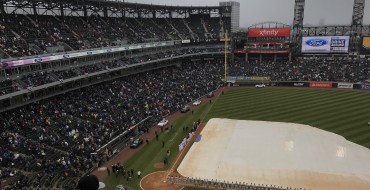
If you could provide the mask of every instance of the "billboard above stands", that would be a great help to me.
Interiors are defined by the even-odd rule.
[[[348,53],[349,41],[349,36],[315,36],[313,37],[303,37],[302,40],[302,53]]]
[[[290,35],[290,28],[251,28],[253,29],[248,29],[248,37],[289,37]]]
[[[370,55],[370,36],[363,36],[361,42],[362,42],[360,48],[360,54],[365,55]]]

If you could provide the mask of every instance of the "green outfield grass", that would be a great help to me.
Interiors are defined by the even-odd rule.
[[[248,120],[257,120],[287,122],[306,124],[329,131],[336,133],[351,141],[370,148],[370,127],[368,123],[370,120],[370,93],[362,91],[354,91],[322,89],[289,89],[267,88],[262,89],[248,88],[242,88],[229,91],[217,98],[213,100],[213,105],[205,102],[195,110],[194,116],[189,112],[183,117],[174,123],[174,127],[172,132],[160,134],[160,142],[151,141],[149,145],[142,145],[145,146],[123,165],[127,168],[131,168],[135,169],[135,174],[138,169],[142,171],[142,176],[159,170],[154,168],[153,165],[158,162],[162,162],[167,149],[171,149],[171,155],[170,162],[172,163],[175,157],[178,153],[178,145],[185,135],[182,131],[182,127],[186,125],[189,126],[200,117],[203,122],[205,122],[212,118],[224,118]],[[107,189],[112,189],[118,184],[128,185],[134,189],[140,189],[139,184],[139,180],[135,179],[128,182],[121,177],[116,178],[114,175],[106,179]],[[161,139],[166,140],[166,148],[162,150],[161,145]],[[194,188],[185,188],[190,190]]]
[[[247,120],[257,120],[287,122],[305,124],[335,133],[340,135],[351,141],[370,148],[370,127],[368,123],[370,120],[370,93],[362,91],[332,90],[328,89],[324,90],[318,89],[286,89],[268,88],[262,89],[246,88],[231,91],[220,97],[212,109],[206,117],[206,120],[213,118],[225,118]]]
[[[153,167],[155,163],[163,162],[167,150],[170,150],[171,154],[169,160],[170,164],[173,163],[175,158],[179,152],[177,147],[187,134],[183,132],[183,127],[187,126],[191,127],[193,122],[198,120],[200,118],[205,118],[205,115],[208,113],[212,106],[206,103],[203,103],[194,110],[194,115],[191,114],[191,111],[188,112],[182,117],[173,123],[172,122],[173,127],[171,131],[162,133],[160,132],[159,128],[155,128],[160,133],[158,143],[155,139],[150,141],[149,145],[144,144],[141,150],[139,151],[125,163],[123,163],[125,168],[135,170],[135,177],[137,171],[140,170],[141,172],[141,176],[144,176],[153,172],[160,171],[164,171],[168,169],[168,166],[162,169],[157,169]],[[118,184],[122,184],[130,187],[134,190],[140,190],[139,181],[137,178],[131,179],[128,181],[121,176],[117,177],[113,174],[104,181],[107,184],[106,189],[114,189]],[[165,141],[165,148],[162,148],[162,140]]]

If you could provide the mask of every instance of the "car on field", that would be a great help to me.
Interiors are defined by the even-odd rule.
[[[185,105],[181,107],[180,111],[183,113],[185,113],[189,111],[190,109],[191,108],[187,105]]]
[[[197,99],[197,100],[193,102],[193,105],[197,106],[201,104],[201,100],[199,99]]]
[[[122,185],[117,185],[116,188],[116,190],[126,190],[124,186]]]
[[[162,127],[168,124],[168,120],[164,118],[158,123],[158,126]]]
[[[210,92],[207,94],[207,98],[212,98],[214,96],[214,92]]]
[[[258,84],[254,86],[257,88],[265,88],[267,86],[264,84]]]
[[[140,138],[136,139],[135,139],[130,146],[132,148],[136,148],[140,146],[143,142],[144,141]]]

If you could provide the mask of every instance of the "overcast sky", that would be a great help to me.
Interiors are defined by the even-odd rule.
[[[240,27],[247,27],[259,22],[270,21],[276,21],[285,23],[291,25],[294,15],[294,0],[238,0],[240,3],[240,23]],[[352,12],[354,0],[306,0],[304,20],[304,24],[309,24],[316,25],[320,23],[327,25],[347,25],[351,23]],[[204,5],[212,6],[219,5],[220,1],[216,0],[127,0],[127,2],[132,2],[152,4],[190,6],[190,5],[197,6],[206,6]],[[366,1],[365,5],[364,24],[370,24],[370,1]]]

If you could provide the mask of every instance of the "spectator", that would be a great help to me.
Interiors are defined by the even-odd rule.
[[[96,190],[105,188],[105,184],[101,182],[99,182],[98,178],[94,175],[88,175],[83,177],[79,180],[79,181],[76,188],[78,189],[76,190]]]

